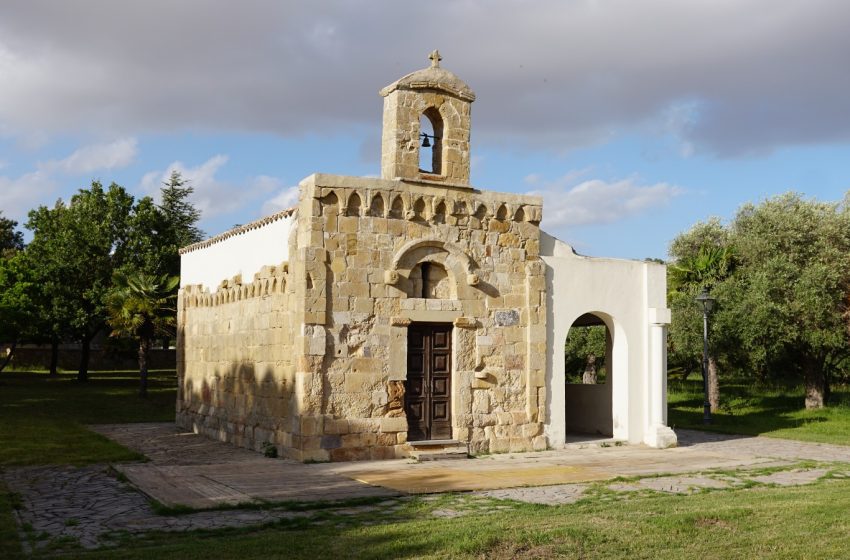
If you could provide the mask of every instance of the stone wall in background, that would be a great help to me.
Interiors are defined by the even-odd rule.
[[[136,350],[117,350],[106,348],[93,348],[90,352],[89,371],[95,371],[138,370],[138,354]],[[22,370],[48,370],[51,357],[51,349],[48,345],[38,347],[19,347],[15,349],[13,357],[8,368]],[[150,354],[149,369],[156,370],[173,370],[176,366],[176,350],[172,349],[151,349]],[[76,371],[79,367],[81,352],[79,348],[60,348],[59,353],[58,367],[62,370],[69,371]]]

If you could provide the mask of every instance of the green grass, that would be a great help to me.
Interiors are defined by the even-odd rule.
[[[397,512],[396,522],[368,525],[369,514],[361,514],[356,521],[340,524],[331,516],[320,526],[291,521],[260,529],[223,530],[173,534],[149,534],[136,538],[126,538],[118,548],[89,552],[73,551],[74,559],[210,559],[343,558],[366,559],[397,558],[603,558],[665,559],[700,558],[747,559],[751,558],[810,559],[845,558],[850,547],[850,521],[845,514],[850,506],[850,480],[829,480],[805,487],[711,491],[690,496],[648,495],[617,500],[591,499],[572,505],[552,507],[523,504],[499,513],[473,513],[453,519],[433,518],[427,511],[434,507],[417,501]]]
[[[158,421],[173,421],[176,392],[175,372],[171,371],[151,372],[148,399],[138,398],[138,372],[91,372],[89,382],[78,383],[73,374],[61,374],[54,378],[42,373],[6,372],[0,374],[0,465],[72,464],[78,465],[91,463],[141,459],[139,454],[85,428],[84,424]]]
[[[850,479],[833,479],[806,486],[785,488],[759,486],[730,490],[707,491],[690,496],[641,493],[624,497],[597,491],[579,503],[555,507],[520,504],[494,514],[483,506],[469,514],[453,519],[434,518],[431,509],[451,506],[445,497],[433,502],[414,500],[393,514],[391,523],[367,512],[350,517],[317,508],[311,520],[295,519],[265,527],[180,533],[150,533],[134,537],[124,536],[119,547],[94,551],[79,550],[73,543],[55,543],[50,552],[36,554],[89,559],[179,559],[372,558],[677,558],[846,558],[850,547]],[[150,400],[138,399],[136,372],[93,373],[88,384],[78,384],[70,373],[51,380],[46,374],[0,373],[0,466],[39,464],[79,464],[137,459],[138,455],[84,428],[84,424],[173,420],[175,392],[174,372],[158,372],[152,376]],[[742,383],[722,386],[723,412],[717,415],[713,430],[850,444],[850,405],[850,391],[841,388],[836,395],[837,406],[822,411],[804,412],[801,389],[761,390]],[[701,428],[701,385],[695,381],[671,384],[670,423],[676,426]],[[17,558],[21,555],[12,513],[16,499],[0,486],[0,558]]]
[[[746,381],[721,381],[720,410],[713,415],[713,423],[708,426],[703,425],[703,392],[701,380],[670,381],[668,399],[669,407],[668,424],[674,427],[701,429],[724,433],[758,435],[816,442],[850,445],[850,388],[844,386],[834,387],[830,406],[819,410],[805,410],[802,387],[761,387]]]

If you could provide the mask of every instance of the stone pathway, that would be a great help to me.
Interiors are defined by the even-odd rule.
[[[146,497],[118,479],[107,465],[80,467],[26,467],[6,469],[2,474],[9,490],[18,496],[19,502],[16,512],[26,552],[63,542],[91,548],[116,544],[122,535],[156,531],[180,531],[261,525],[297,519],[313,519],[321,510],[323,523],[329,515],[350,516],[369,513],[370,518],[385,518],[394,513],[408,498],[393,499],[374,504],[331,508],[295,510],[285,507],[257,509],[216,510],[174,515],[159,515]]]
[[[565,484],[549,486],[515,488],[476,492],[478,496],[503,500],[510,500],[547,505],[559,505],[572,503],[582,498],[589,485],[585,484]]]
[[[745,485],[800,485],[813,483],[825,477],[850,478],[850,447],[681,431],[679,449],[655,450],[637,446],[571,444],[568,449],[536,453],[494,455],[471,460],[415,464],[409,461],[395,461],[310,465],[263,457],[257,453],[177,431],[172,424],[96,426],[95,430],[149,456],[151,462],[115,465],[6,468],[0,475],[19,501],[16,512],[27,551],[64,543],[90,548],[118,544],[124,536],[152,531],[182,531],[294,522],[338,525],[383,523],[403,518],[411,500],[418,504],[413,514],[445,518],[508,511],[522,502],[553,506],[571,503],[595,495],[591,490],[607,489],[614,498],[636,492],[691,493],[703,491],[720,491]],[[135,486],[149,495],[170,497],[166,505],[224,506],[250,501],[254,507],[161,515]],[[437,494],[416,498],[400,495],[406,477],[408,487],[439,482],[477,492],[458,494]],[[354,478],[391,481],[390,489],[359,482]],[[328,500],[344,502],[336,505],[303,504]],[[546,482],[566,477],[573,482],[561,484]],[[625,482],[605,482],[616,476],[631,479]],[[800,466],[801,460],[820,464]],[[121,472],[133,485],[122,481]],[[523,486],[538,481],[542,486]]]
[[[336,473],[325,465],[311,465],[284,459],[270,459],[259,453],[206,438],[193,433],[182,432],[170,423],[99,425],[90,428],[143,454],[151,460],[146,463],[114,465],[133,485],[152,498],[169,507],[185,506],[196,509],[273,502],[291,502],[333,501],[394,496],[400,493],[391,489],[370,485]]]

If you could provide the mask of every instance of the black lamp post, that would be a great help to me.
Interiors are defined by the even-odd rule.
[[[703,424],[709,424],[712,422],[708,383],[708,362],[709,358],[708,339],[708,316],[713,308],[715,301],[710,295],[708,289],[704,287],[700,294],[694,299],[703,306],[703,323],[704,325],[702,371],[704,390],[704,411]]]

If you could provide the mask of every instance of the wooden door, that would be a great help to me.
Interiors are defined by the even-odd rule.
[[[451,420],[451,324],[412,324],[408,330],[407,379],[405,383],[405,407],[408,423],[408,441],[452,439]]]

